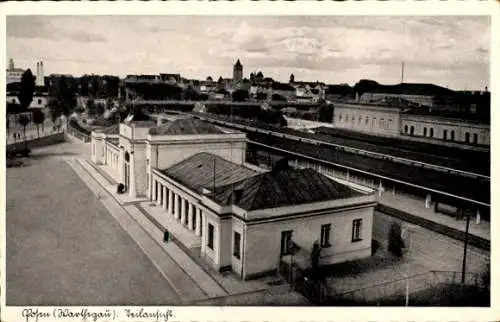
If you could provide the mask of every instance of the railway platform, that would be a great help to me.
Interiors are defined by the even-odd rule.
[[[402,211],[437,223],[464,232],[466,228],[466,219],[458,220],[451,216],[444,214],[434,212],[434,204],[431,204],[429,208],[425,207],[425,199],[410,195],[401,192],[395,191],[395,193],[390,189],[380,194],[377,193],[379,203]],[[487,240],[491,240],[490,235],[490,222],[480,219],[478,223],[475,217],[470,219],[469,233]]]

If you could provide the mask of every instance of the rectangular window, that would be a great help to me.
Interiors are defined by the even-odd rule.
[[[208,237],[207,246],[211,249],[213,250],[214,238],[214,228],[212,224],[208,224]]]
[[[281,256],[288,255],[291,253],[292,236],[292,232],[291,230],[289,231],[284,231],[282,232],[281,241]]]
[[[362,240],[361,235],[362,219],[355,219],[354,221],[353,219],[352,230],[352,242],[354,242]]]
[[[329,247],[330,245],[330,238],[331,224],[326,224],[321,226],[321,247]]]
[[[236,232],[234,232],[234,239],[233,252],[233,256],[238,259],[240,259],[240,249],[241,237],[240,233]]]

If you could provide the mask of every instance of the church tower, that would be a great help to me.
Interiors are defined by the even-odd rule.
[[[236,82],[241,81],[243,78],[243,67],[239,60],[239,58],[233,68],[233,81]]]

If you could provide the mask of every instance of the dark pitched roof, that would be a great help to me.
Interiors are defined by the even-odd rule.
[[[216,189],[216,193],[215,197],[216,201],[224,205],[228,205],[232,203],[248,211],[260,209],[264,209],[318,202],[336,199],[348,198],[362,195],[361,193],[354,190],[347,186],[332,180],[312,169],[288,169],[280,171],[272,171],[251,177],[234,184]]]
[[[235,66],[240,67],[243,65],[241,64],[239,59],[238,59],[235,65]]]
[[[257,172],[243,166],[231,162],[213,154],[203,152],[194,155],[166,169],[160,171],[171,178],[185,185],[191,189],[195,190],[201,193],[204,188],[211,190],[215,187],[226,186],[257,174]]]
[[[377,83],[376,85],[374,84],[372,89],[366,90],[366,92],[381,93],[393,94],[420,95],[438,96],[439,95],[452,95],[456,93],[454,91],[447,88],[432,84],[422,83],[404,83],[393,85],[383,85]]]
[[[149,134],[154,135],[177,135],[212,134],[223,134],[223,131],[217,127],[209,123],[193,118],[185,118],[172,121],[155,128],[150,129]]]

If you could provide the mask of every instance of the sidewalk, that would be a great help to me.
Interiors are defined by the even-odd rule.
[[[121,206],[112,196],[108,194],[100,184],[84,169],[79,159],[67,160],[67,162],[88,186],[90,190],[95,192],[109,212],[122,227],[139,246],[177,293],[183,304],[187,303],[191,301],[206,299],[207,295],[177,263],[164,250],[162,246],[158,241],[153,239],[143,227],[126,211],[127,209]]]
[[[466,223],[466,219],[459,220],[447,215],[434,212],[434,205],[432,204],[430,208],[425,208],[425,200],[418,197],[396,192],[394,196],[391,190],[382,193],[380,198],[377,193],[378,202],[380,203],[428,220],[462,231],[465,231]],[[490,223],[482,219],[479,224],[475,224],[475,217],[470,222],[469,233],[485,239],[490,240]]]

